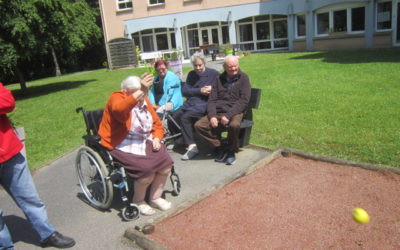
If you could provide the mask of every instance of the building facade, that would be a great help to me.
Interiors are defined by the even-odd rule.
[[[210,45],[233,44],[242,50],[255,52],[279,50],[302,51],[341,49],[370,48],[400,46],[400,0],[257,0],[217,0],[100,0],[100,5],[104,35],[106,43],[114,39],[123,37],[132,39],[144,54],[159,51],[183,50],[186,57],[191,55],[195,51]]]

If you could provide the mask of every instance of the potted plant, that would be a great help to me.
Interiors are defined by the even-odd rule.
[[[223,51],[224,54],[227,55],[232,55],[233,53],[233,48],[231,44],[224,44],[220,45],[220,50]]]

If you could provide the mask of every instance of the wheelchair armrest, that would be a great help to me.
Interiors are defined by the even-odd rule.
[[[100,141],[100,136],[98,135],[84,135],[83,138],[85,141],[94,142],[99,143]]]

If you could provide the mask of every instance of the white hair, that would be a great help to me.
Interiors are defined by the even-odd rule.
[[[237,57],[233,55],[229,55],[225,57],[224,63],[226,66],[227,61],[236,61],[239,66],[239,61]]]
[[[127,90],[136,90],[141,88],[140,78],[136,76],[128,76],[128,77],[124,79],[121,83],[121,89],[122,91]]]
[[[201,60],[204,65],[206,65],[206,60],[204,54],[201,52],[195,52],[191,57],[191,62],[194,66],[196,60],[199,59]]]

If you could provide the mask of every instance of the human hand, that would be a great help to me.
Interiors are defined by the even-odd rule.
[[[210,86],[205,86],[200,89],[201,94],[205,95],[209,95],[211,91],[212,87]]]
[[[229,124],[229,120],[226,116],[222,116],[221,121],[222,124],[226,126]]]
[[[141,84],[142,88],[141,88],[143,92],[147,93],[148,91],[148,90],[153,83],[154,77],[153,75],[148,73],[144,73],[141,77]]]
[[[212,117],[210,120],[211,127],[215,128],[218,127],[218,121],[216,117]]]
[[[140,89],[136,90],[136,91],[132,93],[133,98],[137,100],[137,101],[139,104],[142,100],[143,102],[143,100],[145,93],[141,90]]]
[[[173,108],[173,103],[169,102],[168,101],[165,105],[165,110],[167,111],[171,111]]]
[[[154,138],[153,141],[153,151],[159,151],[161,147],[161,142],[159,138]]]

